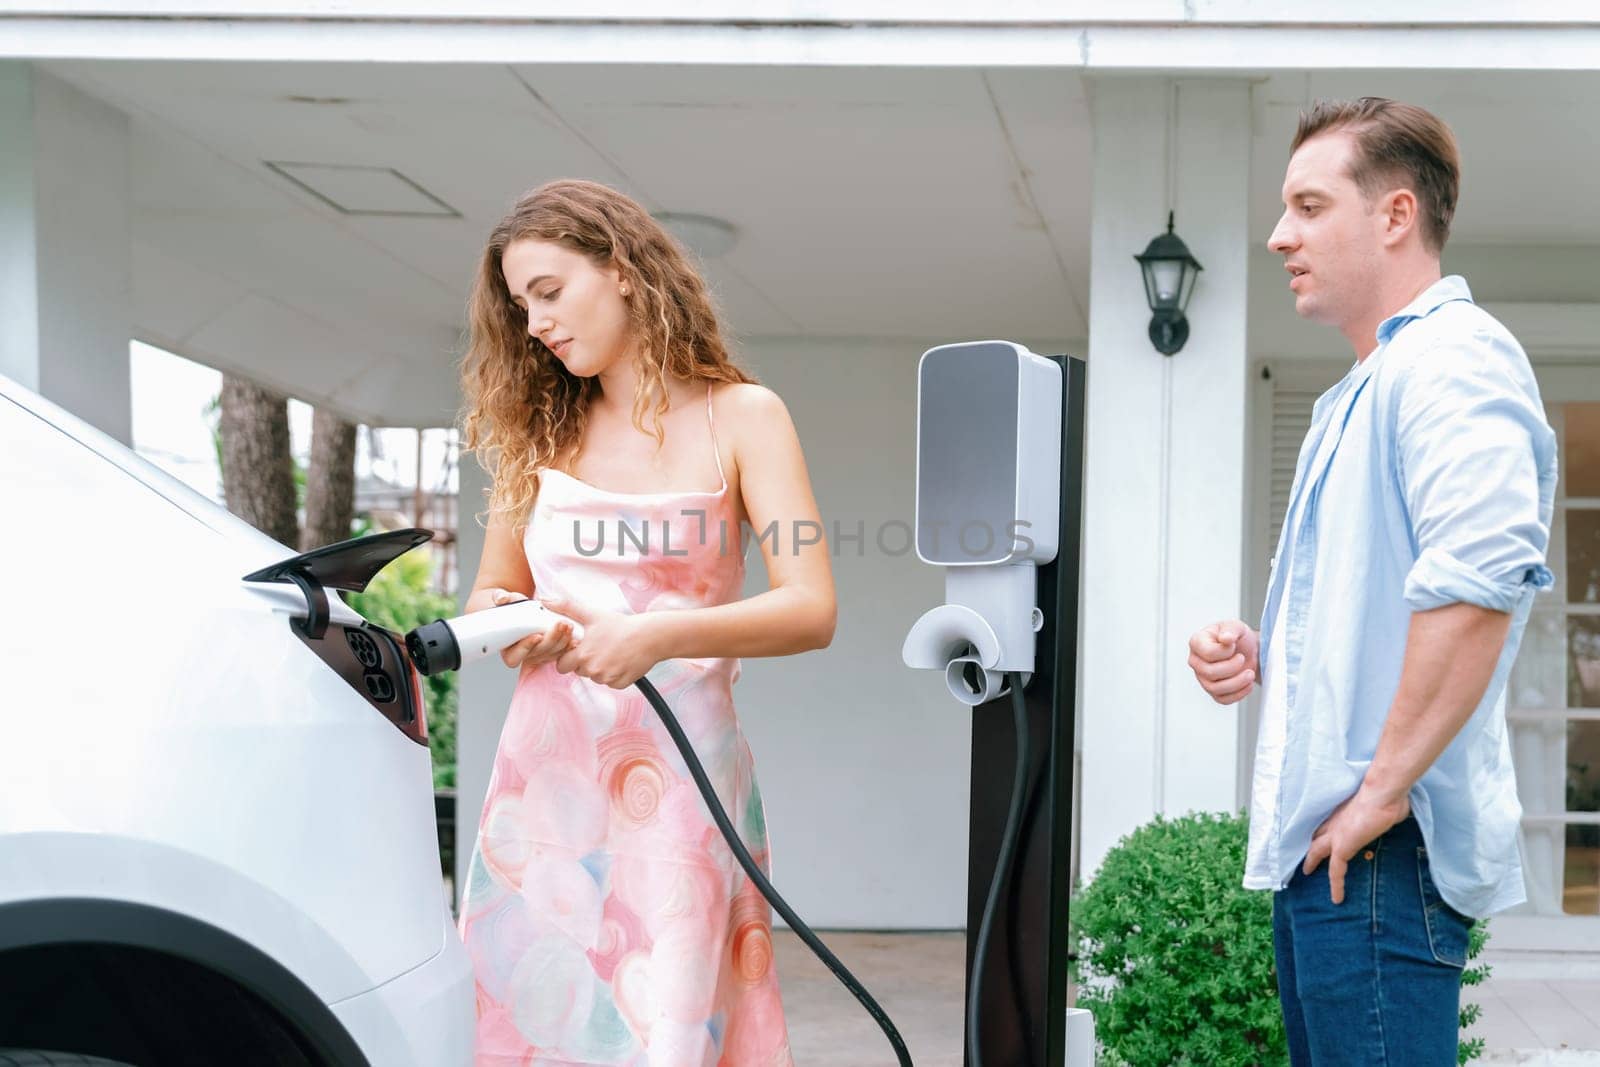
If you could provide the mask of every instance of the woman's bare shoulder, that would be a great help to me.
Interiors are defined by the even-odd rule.
[[[742,423],[757,423],[777,417],[788,418],[787,408],[778,394],[766,386],[756,383],[722,383],[713,388],[713,404],[718,415],[737,420]]]

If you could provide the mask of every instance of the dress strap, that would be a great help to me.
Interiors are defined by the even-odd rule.
[[[708,424],[710,428],[712,446],[719,474],[724,488],[728,485],[720,456],[720,448],[717,441],[711,400],[712,396],[713,383],[708,383],[707,394],[707,410]]]

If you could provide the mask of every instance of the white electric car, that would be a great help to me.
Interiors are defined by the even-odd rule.
[[[454,1067],[471,1063],[473,984],[465,951],[452,928],[441,881],[421,686],[397,636],[369,625],[331,590],[359,588],[390,559],[427,538],[426,532],[402,531],[297,556],[57,406],[0,376],[0,929],[0,1049],[74,1053],[145,1067],[188,1064]],[[45,1055],[22,1062],[82,1062]]]

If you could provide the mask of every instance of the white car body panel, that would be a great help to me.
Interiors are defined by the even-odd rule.
[[[0,699],[0,736],[13,758],[0,778],[0,902],[82,896],[144,903],[203,920],[254,945],[292,972],[339,1015],[381,1036],[386,1028],[373,1022],[391,995],[399,1008],[382,1048],[416,1047],[431,1067],[470,1060],[470,1033],[459,1033],[473,990],[464,951],[451,929],[440,877],[428,750],[405,736],[295,636],[287,620],[304,612],[304,597],[291,585],[247,585],[241,575],[295,554],[66,413],[0,377],[0,490],[13,506],[0,528],[7,611],[0,619],[0,660],[9,668]],[[359,625],[359,615],[330,593],[333,621]],[[438,1024],[413,1009],[437,1004]],[[405,1063],[396,1054],[372,1062]]]

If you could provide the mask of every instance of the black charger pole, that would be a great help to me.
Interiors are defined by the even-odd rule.
[[[1062,368],[1063,431],[1058,553],[1054,561],[1037,569],[1037,602],[1045,617],[1037,642],[1035,671],[1025,692],[1032,732],[1025,805],[1013,867],[994,920],[982,982],[980,1050],[986,1067],[1063,1067],[1065,1057],[1069,938],[1068,929],[1072,835],[1086,364],[1080,357],[1054,356]],[[1002,842],[1017,757],[1010,694],[973,708],[968,886],[967,989],[972,988],[975,941]]]

